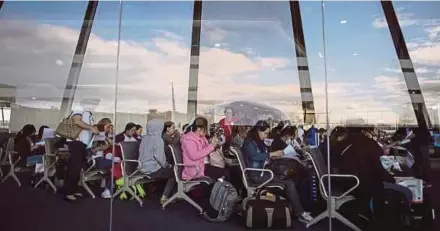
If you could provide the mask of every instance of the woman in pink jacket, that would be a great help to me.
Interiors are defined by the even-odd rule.
[[[182,174],[182,179],[187,180],[205,176],[205,158],[213,151],[218,147],[219,143],[218,139],[214,137],[209,144],[208,140],[206,138],[208,127],[208,121],[202,117],[197,117],[193,122],[188,125],[185,132],[182,136],[181,140],[183,160],[183,164],[192,166],[196,167],[184,167]]]

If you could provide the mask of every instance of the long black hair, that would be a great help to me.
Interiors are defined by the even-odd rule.
[[[174,122],[170,121],[166,121],[165,123],[164,121],[164,129],[163,127],[162,135],[164,135],[166,133],[167,129],[174,125]]]
[[[193,132],[197,131],[197,128],[204,129],[207,134],[208,130],[208,123],[207,119],[206,119],[202,117],[197,117],[197,118],[185,128],[185,134],[191,131]]]
[[[17,144],[20,139],[29,137],[35,134],[36,133],[36,129],[34,125],[30,124],[28,124],[24,126],[21,131],[17,134],[15,138],[15,141]]]
[[[260,139],[259,132],[263,132],[269,129],[270,129],[270,127],[269,123],[263,120],[259,120],[249,131],[246,139],[254,142],[257,144],[258,148],[263,150],[267,148],[263,140]]]

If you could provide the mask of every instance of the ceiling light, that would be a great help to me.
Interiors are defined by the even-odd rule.
[[[36,97],[32,97],[32,100],[36,100]]]
[[[340,24],[346,24],[347,22],[347,20],[342,20],[341,19]]]
[[[220,47],[222,45],[219,43],[217,43],[213,45],[216,47]]]
[[[63,64],[62,60],[58,59],[54,62],[59,66],[62,66]]]
[[[355,53],[354,52],[353,56],[357,56],[359,54]]]

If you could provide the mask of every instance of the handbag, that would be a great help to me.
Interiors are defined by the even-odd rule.
[[[79,135],[82,130],[79,126],[77,126],[72,116],[73,112],[68,116],[69,117],[63,119],[59,124],[56,129],[54,133],[59,136],[64,138],[72,140],[76,140],[79,136]]]

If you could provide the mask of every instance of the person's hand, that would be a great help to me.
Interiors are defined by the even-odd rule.
[[[211,140],[211,144],[215,147],[217,147],[219,145],[219,141],[217,137],[213,137]]]
[[[270,153],[270,157],[280,157],[284,155],[284,154],[283,150],[277,150],[279,151],[272,152]]]
[[[95,135],[99,135],[100,132],[97,127],[94,126],[94,128],[93,126],[91,132]]]

